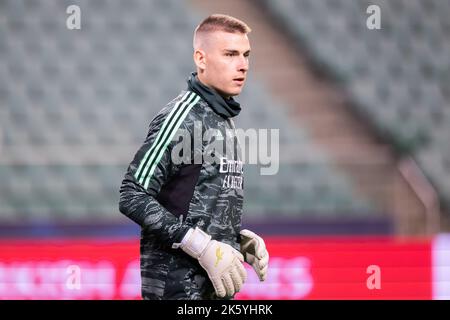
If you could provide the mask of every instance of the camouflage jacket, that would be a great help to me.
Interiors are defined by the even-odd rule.
[[[141,226],[141,274],[143,295],[150,293],[157,297],[167,296],[168,283],[184,286],[188,298],[206,298],[195,295],[202,283],[210,285],[205,273],[199,264],[180,249],[172,248],[173,244],[179,243],[189,228],[197,226],[212,236],[213,239],[224,242],[239,250],[239,236],[243,203],[243,169],[238,142],[231,117],[240,111],[239,105],[232,99],[224,107],[224,99],[210,90],[205,93],[204,88],[193,73],[188,83],[188,90],[184,91],[157,114],[150,124],[147,138],[130,163],[121,186],[119,207],[121,212]]]

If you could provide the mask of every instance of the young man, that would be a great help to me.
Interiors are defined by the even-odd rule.
[[[248,72],[250,47],[247,35],[251,30],[244,22],[229,16],[215,14],[205,19],[196,29],[194,35],[194,59],[197,69],[188,80],[188,87],[155,116],[150,124],[147,138],[129,166],[120,190],[120,211],[142,227],[140,248],[142,291],[142,299],[230,299],[240,290],[246,279],[245,261],[251,265],[262,282],[266,278],[269,256],[262,238],[248,230],[241,230],[241,220],[243,200],[243,174],[238,145],[232,118],[240,113],[240,105],[232,98],[241,92]],[[182,162],[179,158],[180,146],[194,146],[194,148],[182,148]],[[185,138],[182,145],[179,140],[180,136]],[[222,141],[227,145],[221,149]]]

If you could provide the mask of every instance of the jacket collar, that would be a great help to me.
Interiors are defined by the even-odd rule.
[[[188,85],[188,90],[192,91],[196,93],[202,97],[211,107],[216,113],[227,119],[228,118],[236,116],[240,113],[241,109],[240,104],[231,97],[227,99],[222,97],[216,90],[205,85],[198,80],[197,72],[192,72],[190,76],[187,81]]]

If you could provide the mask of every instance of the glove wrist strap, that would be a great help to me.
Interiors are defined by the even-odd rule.
[[[206,233],[197,227],[194,229],[190,229],[183,238],[180,245],[181,249],[193,257],[196,258],[200,257],[203,252],[206,248],[208,244],[211,240],[211,236]]]

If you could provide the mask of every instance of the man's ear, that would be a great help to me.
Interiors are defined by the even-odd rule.
[[[200,49],[196,49],[198,50],[195,50],[193,55],[194,61],[198,69],[204,70],[206,67],[206,56],[204,51]]]

